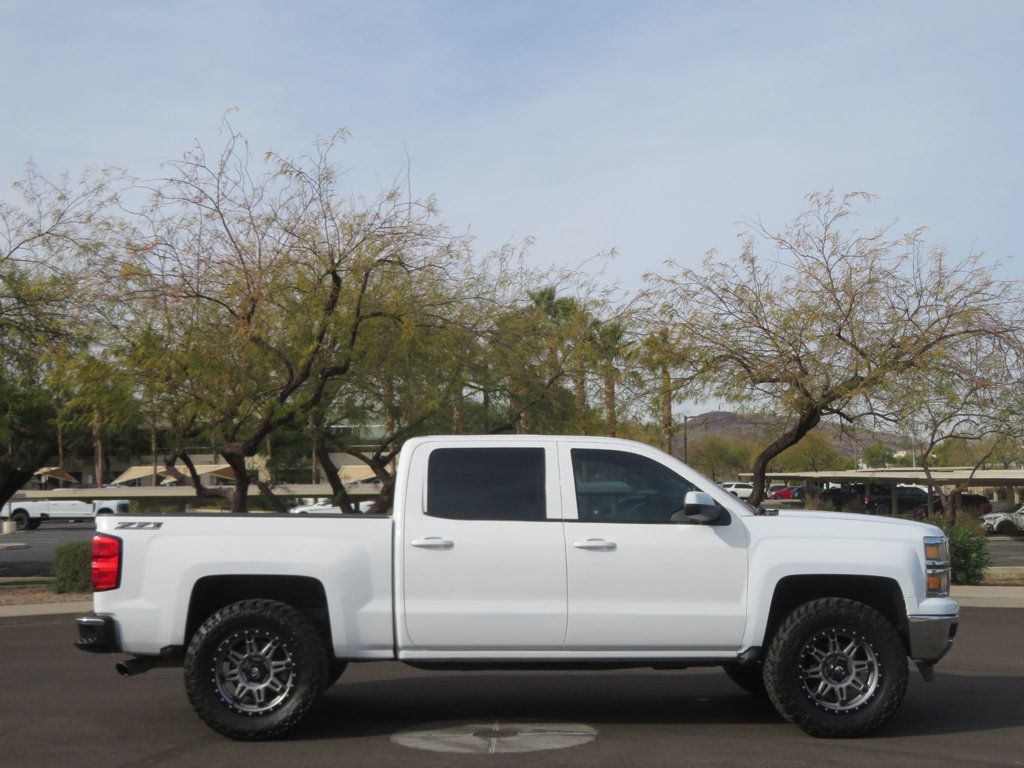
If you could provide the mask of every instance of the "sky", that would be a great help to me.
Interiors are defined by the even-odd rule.
[[[113,164],[150,178],[197,140],[216,149],[224,111],[256,148],[296,155],[343,126],[352,136],[337,158],[352,193],[371,195],[408,170],[414,195],[436,195],[444,219],[455,229],[471,231],[481,252],[531,237],[530,260],[538,265],[576,266],[599,252],[617,251],[605,277],[632,289],[669,259],[695,265],[707,249],[736,254],[740,218],[759,219],[774,230],[800,212],[805,194],[819,189],[867,190],[880,196],[862,216],[865,227],[898,218],[902,230],[926,225],[928,239],[959,255],[983,251],[1011,277],[1024,278],[1020,239],[1024,167],[1024,2],[599,2],[438,1],[434,2],[56,2],[0,0],[0,195],[31,158],[47,173]]]

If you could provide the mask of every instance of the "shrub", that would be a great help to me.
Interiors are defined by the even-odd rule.
[[[951,577],[954,584],[965,585],[980,584],[983,580],[990,561],[986,537],[973,526],[960,521],[952,525],[940,516],[934,516],[925,521],[941,528],[949,540],[952,571]]]
[[[53,561],[53,568],[54,578],[52,584],[53,590],[58,593],[90,591],[92,586],[91,577],[91,541],[76,541],[62,544],[56,548]]]

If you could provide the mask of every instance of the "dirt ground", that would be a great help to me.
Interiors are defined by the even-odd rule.
[[[6,586],[0,588],[0,605],[22,605],[48,603],[75,602],[92,600],[92,592],[85,592],[55,593],[47,586]]]

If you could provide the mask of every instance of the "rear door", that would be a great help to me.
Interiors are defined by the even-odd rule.
[[[584,447],[577,443],[563,443],[560,449],[563,499],[568,582],[568,620],[565,650],[617,651],[623,653],[651,651],[733,651],[740,645],[746,620],[747,533],[740,517],[726,509],[727,524],[714,526],[672,521],[673,514],[681,509],[686,492],[701,489],[663,461],[626,450]]]
[[[517,442],[508,448],[487,440],[476,446],[462,441],[456,444],[422,443],[405,459],[411,462],[401,540],[404,631],[415,650],[546,650],[562,648],[566,627],[566,574],[555,442]]]

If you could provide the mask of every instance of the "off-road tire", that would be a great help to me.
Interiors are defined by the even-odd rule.
[[[771,640],[765,662],[764,680],[769,698],[780,715],[814,737],[859,737],[869,734],[889,719],[899,707],[905,695],[908,679],[908,669],[905,647],[895,628],[878,612],[863,603],[843,598],[825,598],[809,602],[795,609],[783,622]],[[848,711],[832,711],[814,699],[800,676],[801,660],[807,646],[813,639],[834,630],[856,638],[870,648],[876,660],[878,678],[872,695],[857,707]]]
[[[265,740],[280,737],[298,725],[319,700],[329,678],[329,663],[324,640],[313,624],[303,613],[284,603],[261,599],[235,602],[216,612],[201,625],[189,644],[184,661],[185,686],[191,705],[202,720],[215,731],[234,740]],[[266,711],[242,711],[242,704],[222,688],[223,665],[219,663],[233,643],[246,642],[246,637],[275,638],[288,660],[288,684],[278,703]]]
[[[11,513],[10,519],[15,522],[16,528],[18,531],[27,530],[31,521],[30,517],[26,511],[19,509]]]
[[[728,677],[738,686],[749,693],[759,698],[766,699],[768,698],[764,680],[764,667],[760,662],[746,665],[735,663],[724,664],[723,668]]]

